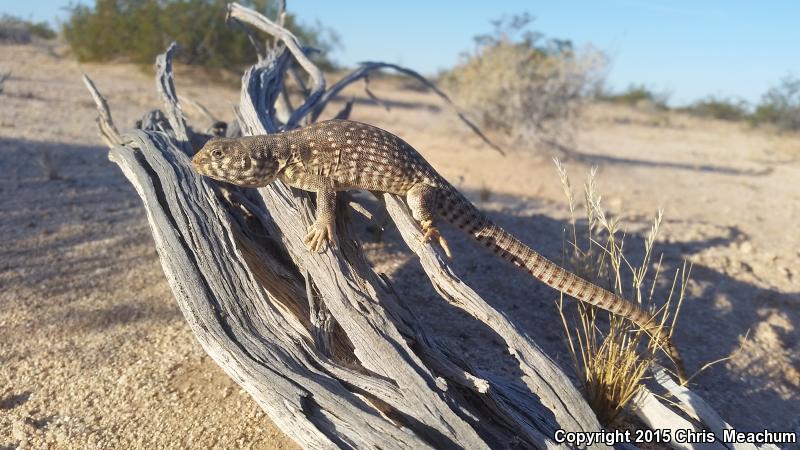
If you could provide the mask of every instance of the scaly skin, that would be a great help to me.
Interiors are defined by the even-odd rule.
[[[652,334],[658,328],[655,318],[638,306],[567,271],[544,257],[492,222],[430,166],[418,152],[397,136],[374,126],[346,120],[330,120],[284,133],[238,138],[213,138],[192,158],[193,165],[198,172],[212,178],[245,187],[262,187],[277,179],[293,187],[317,193],[317,219],[309,229],[305,241],[310,250],[323,251],[328,240],[335,242],[334,221],[336,191],[359,189],[397,194],[405,197],[414,217],[421,225],[426,240],[436,239],[449,257],[450,252],[446,242],[434,225],[436,217],[441,217],[458,227],[488,249],[554,289],[628,319]],[[676,364],[681,381],[686,379],[679,354],[668,338],[661,336],[663,343]]]

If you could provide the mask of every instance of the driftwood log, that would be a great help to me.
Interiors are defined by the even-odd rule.
[[[110,149],[109,159],[118,164],[143,201],[163,268],[181,311],[204,349],[261,407],[282,431],[304,448],[380,448],[385,449],[458,448],[466,449],[559,447],[553,438],[556,430],[601,431],[597,418],[569,379],[512,320],[489,305],[453,272],[439,252],[419,240],[421,233],[402,200],[389,194],[380,199],[442,299],[474,316],[497,333],[518,362],[522,376],[515,385],[493,374],[470,367],[451,349],[434,339],[400,300],[387,279],[371,269],[354,238],[348,222],[349,206],[340,200],[338,228],[340,247],[318,254],[306,251],[302,238],[313,217],[312,198],[279,182],[255,191],[219,184],[198,175],[190,167],[193,143],[209,138],[187,126],[174,84],[171,62],[175,44],[157,59],[157,88],[164,102],[163,111],[150,111],[133,131],[118,132],[105,99],[87,76],[85,81],[98,107],[100,134]],[[257,63],[244,73],[236,123],[230,125],[228,135],[280,132],[315,121],[340,90],[377,69],[393,68],[431,85],[409,69],[381,63],[367,63],[330,88],[300,42],[287,29],[256,12],[234,3],[228,6],[229,20],[254,27],[274,37]],[[710,408],[687,397],[696,408],[683,418],[647,394],[639,415],[653,428],[680,422],[699,429]],[[293,106],[283,81],[289,75],[302,87],[303,101]],[[728,426],[713,413],[713,427]],[[338,117],[347,117],[352,106],[349,102]],[[306,81],[297,73],[298,67],[309,76]],[[685,390],[674,395],[695,395]]]

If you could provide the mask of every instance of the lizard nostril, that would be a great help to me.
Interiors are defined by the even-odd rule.
[[[192,167],[199,170],[200,169],[205,165],[205,161],[200,157],[194,157],[191,161]]]

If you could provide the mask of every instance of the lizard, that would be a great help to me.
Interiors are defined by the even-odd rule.
[[[453,257],[446,241],[434,223],[439,216],[462,230],[487,249],[549,286],[567,295],[628,319],[651,335],[657,337],[675,364],[681,383],[686,379],[681,358],[670,338],[659,333],[657,319],[641,307],[568,271],[543,256],[494,223],[433,168],[418,151],[399,137],[378,127],[354,121],[334,119],[279,133],[235,138],[211,138],[192,158],[192,166],[199,174],[221,181],[244,187],[263,187],[278,179],[292,187],[316,193],[316,217],[304,240],[310,251],[323,252],[329,242],[336,245],[335,218],[336,192],[357,189],[404,196],[414,218],[422,229],[424,243],[435,239],[449,258]]]

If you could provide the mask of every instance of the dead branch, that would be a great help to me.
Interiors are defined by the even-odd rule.
[[[407,76],[417,81],[440,97],[445,103],[449,107],[456,113],[460,120],[464,123],[489,146],[503,155],[505,155],[503,149],[486,137],[477,125],[468,118],[465,113],[458,108],[448,95],[442,91],[433,83],[415,71],[395,64],[380,62],[362,62],[360,67],[341,79],[325,92],[316,104],[312,114],[312,121],[316,121],[324,110],[327,104],[341,92],[346,87],[361,79],[368,77],[371,72],[378,71],[385,69],[390,69]]]

